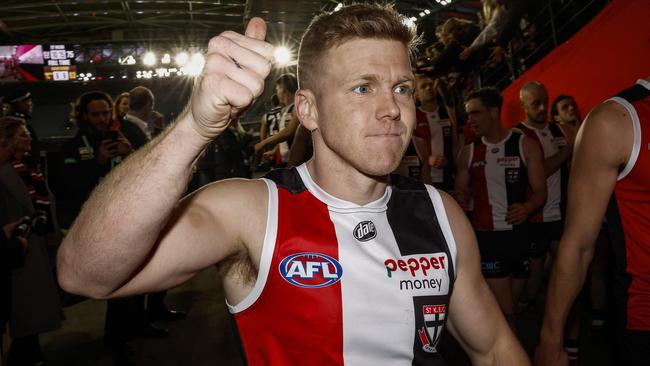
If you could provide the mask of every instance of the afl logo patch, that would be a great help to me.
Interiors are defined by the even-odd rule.
[[[353,236],[359,241],[363,242],[368,241],[376,237],[377,233],[375,226],[372,221],[361,221],[354,229]]]
[[[320,288],[329,286],[339,281],[343,272],[342,267],[337,260],[329,256],[318,253],[298,253],[286,257],[282,260],[279,266],[279,270],[281,275],[286,281],[295,286],[306,288]]]

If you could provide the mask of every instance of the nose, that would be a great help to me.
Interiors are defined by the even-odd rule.
[[[380,120],[387,118],[391,120],[399,120],[401,112],[398,104],[397,103],[395,95],[391,89],[382,93],[380,98],[378,98],[377,118]]]

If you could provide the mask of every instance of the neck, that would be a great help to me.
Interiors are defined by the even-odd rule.
[[[493,143],[491,144],[497,143],[504,139],[508,134],[509,130],[502,127],[501,123],[499,123],[496,127],[490,130],[486,133],[483,136],[488,143]]]
[[[428,102],[422,103],[420,105],[420,109],[424,111],[431,112],[435,111],[438,109],[438,105],[436,100],[434,98],[433,100]]]
[[[543,128],[546,126],[547,122],[542,122],[542,123],[531,121],[530,119],[526,119],[525,123],[530,126],[534,127],[535,128]]]
[[[128,113],[144,121],[148,120],[147,119],[147,113],[140,111],[131,111]]]
[[[340,199],[362,205],[372,202],[380,198],[384,195],[389,179],[389,175],[375,177],[366,175],[360,172],[348,163],[341,160],[334,152],[329,151],[325,152],[322,148],[318,153],[314,152],[314,158],[307,163],[308,170],[312,178],[317,185],[329,194]],[[329,157],[324,157],[324,155],[329,155]]]

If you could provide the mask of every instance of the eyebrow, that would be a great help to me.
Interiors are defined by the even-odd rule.
[[[373,82],[379,82],[379,78],[374,74],[364,74],[359,77],[354,79],[355,82],[362,80],[364,81]],[[415,83],[415,77],[411,76],[404,75],[399,78],[397,82],[398,83],[406,82],[410,82]]]

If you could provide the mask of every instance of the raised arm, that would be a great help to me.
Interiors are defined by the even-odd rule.
[[[471,226],[461,209],[448,195],[441,193],[457,248],[456,271],[457,275],[451,299],[448,325],[451,332],[470,357],[473,365],[530,365],[528,357],[512,332],[501,311],[481,272],[480,257],[475,236]]]
[[[287,126],[275,134],[266,138],[255,145],[255,152],[261,151],[266,148],[268,149],[274,147],[279,143],[293,139],[300,124],[300,122],[297,116],[295,107],[292,112],[292,117]]]
[[[60,248],[58,259],[58,274],[61,285],[68,291],[98,298],[127,295],[172,286],[188,278],[191,274],[240,249],[244,241],[230,225],[237,219],[241,209],[234,207],[233,200],[237,197],[260,191],[265,193],[262,182],[251,182],[235,189],[230,182],[206,189],[178,204],[190,177],[192,164],[207,144],[227,128],[229,122],[248,106],[261,94],[265,78],[271,69],[272,46],[264,41],[267,26],[261,18],[252,18],[248,25],[245,36],[231,32],[225,32],[210,40],[205,67],[196,82],[192,97],[186,109],[176,123],[154,141],[133,154],[109,175],[95,191],[86,203]],[[249,206],[248,202],[243,202],[243,210]]]
[[[568,360],[563,348],[563,333],[567,315],[583,283],[592,258],[596,239],[621,166],[625,164],[629,158],[634,140],[632,122],[625,108],[614,102],[607,102],[592,111],[578,132],[568,191],[568,208],[565,230],[560,242],[554,266],[550,276],[545,313],[538,349],[536,353],[536,365],[568,365]]]

